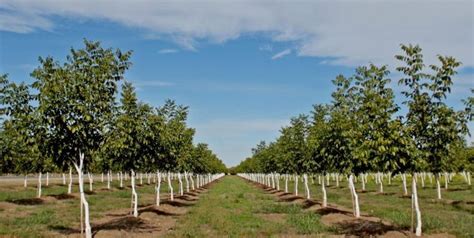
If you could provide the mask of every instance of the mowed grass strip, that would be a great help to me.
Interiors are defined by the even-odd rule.
[[[418,190],[419,202],[422,216],[423,232],[427,234],[447,233],[455,235],[457,237],[473,237],[474,231],[474,192],[473,187],[468,185],[461,176],[457,175],[449,185],[448,191],[442,187],[442,200],[436,200],[436,189],[434,180],[430,183],[429,178],[426,179],[424,189],[419,181]],[[358,193],[361,212],[384,219],[392,223],[405,230],[409,230],[411,219],[411,203],[410,196],[403,196],[402,182],[400,177],[393,179],[391,185],[388,185],[388,181],[384,178],[384,194],[377,193],[379,188],[371,176],[366,186],[366,191],[362,193],[360,181],[355,185]],[[336,187],[336,183],[331,177],[330,184],[327,188],[328,203],[339,205],[351,209],[352,205],[351,197],[346,179],[340,182],[339,187]],[[318,179],[314,179],[314,184],[310,184],[311,199],[321,201],[322,197],[321,187],[318,183]],[[299,181],[299,195],[304,196],[305,194],[303,182]],[[411,178],[407,178],[408,195],[411,195]],[[289,183],[289,192],[294,194],[294,180]],[[280,180],[280,185],[284,185],[284,180]],[[441,183],[444,185],[444,178]]]
[[[43,183],[43,195],[40,203],[26,204],[15,204],[14,201],[23,200],[29,200],[36,201],[36,184],[30,181],[28,188],[23,188],[23,181],[12,183],[0,183],[0,237],[4,236],[23,237],[50,237],[59,233],[68,234],[68,231],[77,230],[80,228],[80,210],[78,188],[77,182],[73,184],[73,198],[65,199],[56,199],[51,196],[60,196],[67,193],[67,186],[62,185],[61,181],[55,180],[47,188]],[[114,178],[111,190],[106,190],[106,182],[94,181],[94,192],[90,193],[87,178],[84,185],[85,191],[90,194],[86,195],[90,208],[91,222],[93,226],[100,219],[113,212],[130,209],[131,195],[130,180],[124,181],[124,188],[119,188],[119,182]],[[137,185],[137,191],[139,198],[139,206],[146,206],[154,203],[155,195],[155,184],[147,185],[145,179],[143,186]],[[166,183],[162,183],[161,188],[161,196],[168,197],[168,187]],[[176,197],[179,190],[178,181],[173,181],[173,185]]]
[[[226,176],[218,182],[210,187],[208,193],[201,196],[199,201],[189,212],[178,220],[176,230],[168,234],[171,237],[264,237],[277,235],[280,236],[290,236],[298,234],[303,234],[317,237],[324,233],[328,234],[328,230],[320,223],[320,216],[316,214],[303,211],[299,205],[276,202],[273,197],[255,186],[236,176]]]

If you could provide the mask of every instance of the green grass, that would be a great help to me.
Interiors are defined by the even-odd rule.
[[[59,180],[50,181],[50,186],[46,187],[43,183],[43,189],[42,198],[46,200],[44,203],[35,205],[16,205],[10,202],[21,199],[29,199],[36,198],[36,180],[31,180],[27,189],[23,188],[22,181],[14,183],[10,182],[0,184],[0,202],[4,202],[0,206],[0,236],[5,235],[20,237],[50,237],[52,231],[68,229],[78,229],[80,226],[80,209],[78,191],[78,185],[73,183],[73,193],[77,198],[58,200],[48,196],[63,194],[67,193],[67,186],[63,186]],[[91,223],[105,216],[105,214],[118,209],[127,209],[130,207],[131,189],[127,187],[123,189],[119,189],[119,182],[114,178],[111,191],[104,190],[107,185],[96,178],[94,185],[94,193],[86,196],[89,203],[90,211]],[[155,195],[154,184],[147,185],[145,179],[143,186],[137,186],[137,191],[139,195],[139,205],[148,205],[154,203]],[[166,196],[168,192],[167,184],[162,184],[161,189],[162,196]],[[175,190],[175,195],[178,190],[177,182],[173,180],[173,186]],[[85,191],[89,190],[88,179],[84,185]],[[130,180],[124,182],[124,186],[129,186]]]
[[[442,187],[442,201],[436,201],[436,190],[434,182],[430,183],[427,177],[424,188],[421,187],[421,183],[419,180],[418,189],[419,201],[422,217],[423,231],[428,234],[441,233],[446,232],[461,237],[471,237],[474,232],[474,203],[474,195],[472,186],[468,186],[461,176],[455,176],[454,180],[450,183],[447,191]],[[361,212],[376,216],[391,222],[403,228],[409,229],[411,220],[411,202],[410,198],[402,198],[403,192],[400,178],[393,179],[391,185],[388,185],[388,181],[384,179],[384,195],[378,193],[378,185],[374,183],[374,179],[369,176],[369,181],[366,185],[366,193],[361,193],[361,183],[356,183],[356,188],[358,191]],[[331,178],[330,185],[327,189],[328,203],[340,205],[348,208],[352,208],[352,204],[351,197],[346,180],[341,181],[337,189],[336,184]],[[311,198],[317,200],[322,200],[322,195],[321,188],[316,177],[313,185],[310,186]],[[304,187],[301,181],[298,187],[300,195],[304,196]],[[292,180],[289,184],[289,191],[294,192],[294,183]],[[408,179],[407,183],[409,196],[411,187],[411,179]],[[444,187],[444,178],[441,183]]]
[[[276,202],[273,196],[235,176],[227,176],[213,186],[205,193],[201,195],[196,205],[190,206],[187,214],[178,217],[177,225],[169,235],[171,237],[210,237],[214,236],[247,237],[280,235],[284,236],[330,234],[337,232],[334,228],[323,226],[320,221],[321,217],[317,214],[304,211],[299,205]],[[10,202],[19,199],[30,199],[36,197],[36,180],[31,180],[27,189],[23,188],[22,181],[14,183],[0,181],[0,236],[31,237],[50,237],[54,231],[73,229],[79,229],[80,210],[78,198],[59,200],[47,196],[67,193],[67,186],[60,185],[60,181],[52,181],[49,187],[43,186],[44,203],[35,205],[16,205]],[[450,185],[448,191],[442,190],[443,201],[436,201],[436,190],[427,178],[425,189],[419,186],[419,193],[424,232],[430,234],[446,232],[461,237],[470,237],[474,232],[474,191],[458,175]],[[401,182],[397,177],[390,186],[385,182],[385,195],[377,194],[378,188],[371,178],[366,187],[367,193],[358,192],[362,212],[379,217],[406,229],[410,228],[411,214],[410,198],[402,198]],[[111,191],[102,190],[107,186],[96,179],[94,185],[95,194],[86,195],[90,205],[91,221],[94,224],[108,213],[119,210],[124,211],[130,207],[131,190],[127,187],[118,189],[118,181],[114,179]],[[350,194],[345,180],[340,183],[340,187],[336,189],[334,180],[327,189],[329,202],[349,208],[352,206]],[[154,204],[154,185],[147,185],[145,180],[144,185],[137,187],[140,205]],[[316,178],[315,184],[311,186],[311,197],[316,200],[321,200],[321,190]],[[161,194],[166,195],[168,191],[167,185],[163,183]],[[304,187],[300,181],[300,195],[304,196]],[[73,192],[77,197],[77,185],[73,184]],[[178,189],[177,181],[174,181],[175,195]],[[293,192],[293,182],[289,182],[289,190]],[[131,181],[124,181],[124,185],[128,186]],[[356,183],[356,188],[361,189],[360,183]],[[88,191],[88,182],[84,187]]]
[[[212,186],[208,193],[202,196],[196,206],[192,207],[189,213],[178,220],[178,226],[175,231],[168,235],[171,237],[223,237],[249,237],[270,236],[275,234],[286,235],[290,236],[296,234],[311,234],[326,233],[325,229],[319,221],[319,215],[304,212],[300,206],[276,202],[273,197],[254,186],[235,176],[227,176],[218,183]],[[277,219],[270,219],[272,215],[278,217]]]

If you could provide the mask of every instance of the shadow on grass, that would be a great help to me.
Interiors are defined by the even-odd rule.
[[[175,198],[186,201],[193,202],[199,200],[198,198],[187,195],[182,195],[184,196],[179,196]]]
[[[126,217],[118,218],[101,224],[93,225],[92,232],[94,237],[99,231],[104,230],[118,230],[133,231],[140,230],[149,231],[154,229],[157,228],[153,226],[146,223],[143,219],[134,217],[132,216],[128,216]]]
[[[28,198],[24,199],[10,199],[6,200],[7,202],[12,203],[19,205],[39,205],[44,203],[44,200],[40,198]]]
[[[313,200],[305,200],[302,204],[302,208],[305,209],[312,207],[316,205],[321,206],[321,203],[319,202],[317,202]]]
[[[177,201],[165,200],[167,201],[162,201],[161,204],[167,204],[172,206],[181,207],[193,206],[195,204],[191,203],[186,203],[178,201]]]
[[[363,220],[356,220],[354,221],[349,221],[338,223],[336,225],[338,233],[343,234],[347,236],[367,237],[371,237],[381,235],[389,231],[394,231],[398,230],[393,226],[384,224],[382,222],[378,222]]]
[[[324,207],[326,208],[322,208],[315,211],[318,214],[322,216],[325,215],[334,213],[338,213],[348,215],[352,215],[352,212],[342,210],[337,208],[329,207]]]
[[[156,215],[171,216],[177,216],[181,214],[172,213],[160,210],[157,207],[153,206],[149,206],[139,210],[139,214],[146,213],[155,213]]]
[[[73,195],[65,193],[60,193],[62,194],[57,194],[47,195],[54,198],[58,200],[62,200],[71,199],[77,198]]]
[[[305,200],[304,198],[297,196],[291,196],[289,197],[282,197],[278,198],[280,199],[280,201],[288,202],[292,202],[298,200]]]

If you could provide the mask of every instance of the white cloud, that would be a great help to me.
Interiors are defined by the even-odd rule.
[[[152,80],[130,80],[131,83],[136,87],[142,88],[147,87],[165,87],[174,86],[174,83],[162,81]]]
[[[291,49],[286,49],[282,51],[274,55],[273,55],[271,59],[274,60],[281,58],[291,53],[292,52]]]
[[[157,52],[160,54],[169,54],[176,53],[180,50],[174,49],[162,49]]]
[[[127,0],[84,0],[80,1],[68,0],[61,1],[53,0],[0,0],[0,30],[27,33],[37,29],[49,30],[54,28],[54,16],[76,19],[96,19],[112,21],[130,27],[143,28],[144,33],[161,39],[167,38],[175,42],[185,49],[196,50],[200,41],[219,43],[238,38],[244,34],[264,34],[274,41],[291,43],[299,56],[331,57],[327,63],[352,66],[369,62],[378,63],[394,63],[393,55],[397,53],[400,43],[418,43],[423,47],[430,61],[435,59],[435,53],[454,55],[463,62],[465,66],[474,66],[473,1],[469,0],[442,1],[434,0],[407,1],[403,0],[375,1],[371,0],[351,1],[278,1],[272,2],[264,0],[258,1],[186,1],[158,2],[150,0],[141,0],[131,3]]]
[[[263,44],[265,45],[261,45],[259,48],[260,51],[265,51],[272,52],[273,50],[273,46],[269,44]]]

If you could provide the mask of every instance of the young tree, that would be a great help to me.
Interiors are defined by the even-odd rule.
[[[79,187],[81,199],[81,210],[84,209],[85,215],[85,233],[87,238],[92,236],[89,218],[89,207],[83,190],[83,171],[91,159],[91,155],[102,145],[104,132],[114,104],[117,88],[116,83],[123,78],[123,74],[130,66],[129,60],[131,52],[123,53],[119,50],[103,49],[99,42],[95,42],[84,40],[85,48],[78,50],[72,49],[65,63],[61,64],[50,57],[39,59],[41,66],[31,74],[36,80],[34,86],[39,92],[39,110],[47,139],[42,147],[45,153],[49,154],[57,165],[61,166],[71,162],[79,175]]]
[[[401,93],[408,99],[403,103],[407,104],[409,110],[406,117],[410,135],[413,139],[421,159],[427,162],[428,167],[435,175],[438,193],[438,198],[441,198],[439,182],[439,174],[445,169],[446,161],[450,154],[454,144],[459,140],[460,133],[465,131],[465,126],[460,123],[460,113],[456,112],[452,109],[447,107],[444,101],[447,95],[451,90],[452,80],[452,76],[456,74],[455,69],[460,66],[460,62],[451,57],[438,56],[441,66],[429,65],[434,74],[428,74],[423,71],[425,67],[421,48],[417,45],[401,45],[404,55],[398,55],[395,57],[405,65],[396,68],[406,76],[398,81],[409,89]],[[413,173],[412,186],[413,191],[412,196],[417,218],[416,235],[421,236],[421,214],[419,209],[416,184],[416,177]],[[414,172],[419,172],[421,168],[414,168]]]

